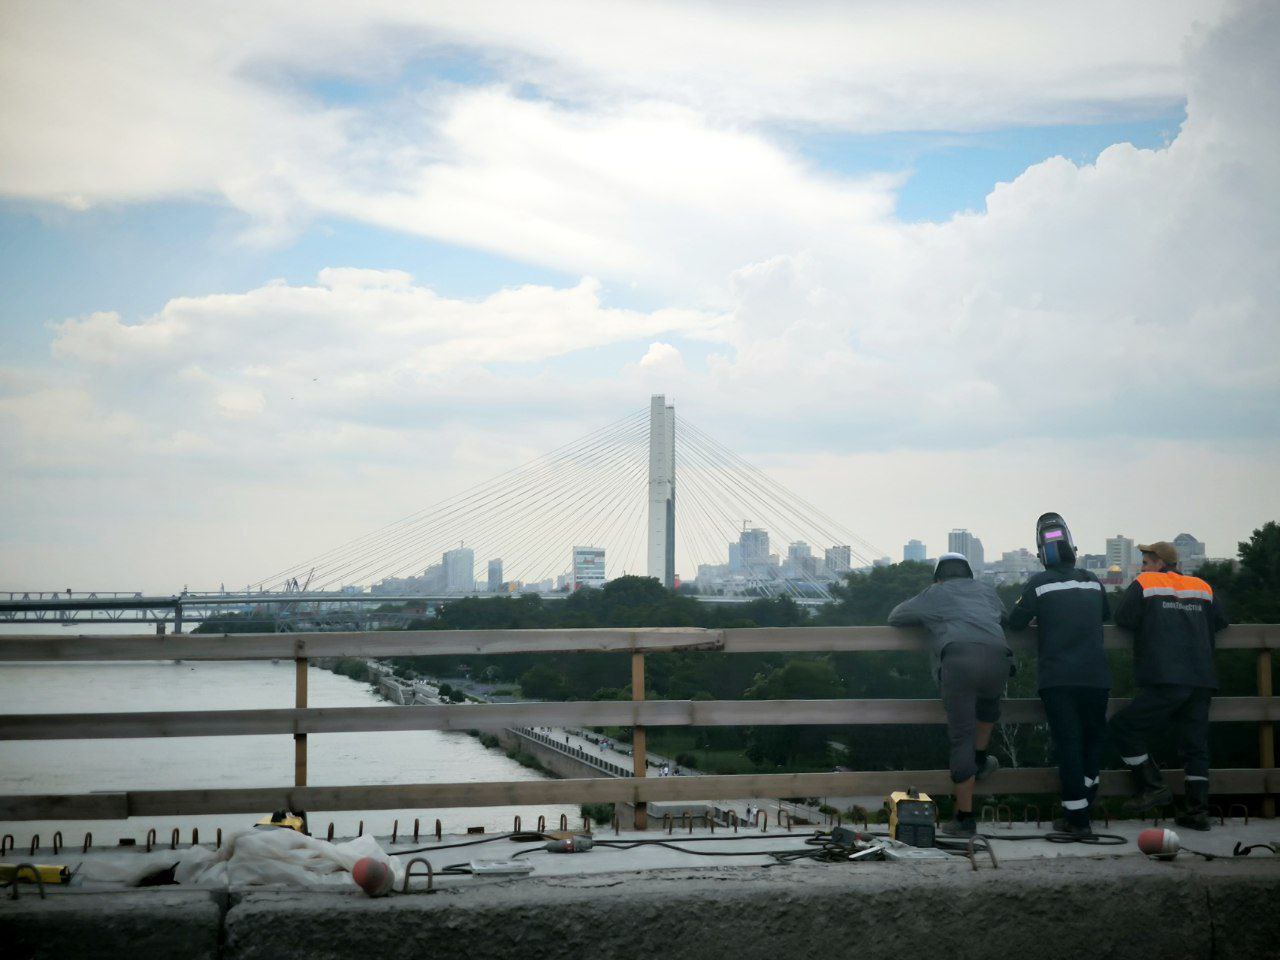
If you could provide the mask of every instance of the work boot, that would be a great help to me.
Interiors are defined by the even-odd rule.
[[[986,780],[998,770],[1000,766],[998,759],[994,756],[988,753],[983,764],[975,773],[975,780],[980,781]]]
[[[1185,785],[1184,811],[1175,817],[1176,824],[1180,826],[1201,831],[1207,831],[1211,828],[1208,813],[1208,780],[1188,780]]]
[[[966,818],[956,817],[941,826],[941,831],[944,835],[966,839],[974,837],[977,832],[977,821],[972,815]]]
[[[1173,798],[1172,792],[1164,782],[1161,772],[1153,760],[1149,757],[1139,765],[1130,769],[1134,785],[1134,795],[1126,806],[1128,813],[1144,814],[1151,810],[1171,802]]]
[[[1057,818],[1053,821],[1053,832],[1078,837],[1093,836],[1089,815],[1087,808],[1076,811],[1065,811],[1064,816]]]

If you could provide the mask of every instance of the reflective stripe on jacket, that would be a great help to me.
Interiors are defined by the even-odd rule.
[[[1037,647],[1038,689],[1066,686],[1110,688],[1111,677],[1103,646],[1103,625],[1109,611],[1105,589],[1093,574],[1069,564],[1050,566],[1029,580],[1008,618],[1010,630],[1024,630],[1034,618],[1038,626]]]
[[[1134,682],[1140,686],[1170,684],[1217,689],[1218,685],[1213,663],[1214,638],[1217,632],[1228,625],[1228,621],[1209,584],[1204,580],[1174,571],[1141,573],[1129,586],[1115,612],[1115,624],[1134,632]]]

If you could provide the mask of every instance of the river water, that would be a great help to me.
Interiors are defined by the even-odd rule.
[[[0,741],[0,794],[83,793],[106,790],[289,786],[293,776],[293,739],[289,735],[96,740]],[[10,714],[285,708],[293,706],[295,669],[292,662],[183,662],[7,663],[0,665],[0,712]],[[308,738],[308,782],[313,785],[345,785],[532,780],[544,778],[464,733],[425,730],[412,732],[312,734]],[[424,831],[431,831],[438,817],[447,833],[479,825],[490,831],[511,830],[516,814],[529,826],[542,814],[553,825],[566,813],[571,823],[580,819],[576,806],[331,812],[309,811],[311,832],[322,837],[332,821],[337,835],[355,835],[362,820],[365,832],[389,834],[396,819],[402,836],[419,817]],[[20,850],[36,832],[45,844],[60,829],[69,844],[80,843],[85,831],[93,831],[96,845],[132,835],[141,841],[152,826],[166,843],[176,826],[187,843],[193,826],[205,840],[217,829],[239,830],[258,819],[250,815],[136,818],[123,822],[77,821],[0,823],[1,832],[13,834]],[[387,705],[366,685],[312,666],[307,680],[310,707]],[[90,634],[150,632],[148,625],[80,625],[74,632]],[[0,627],[4,634],[68,632],[64,627],[7,624]]]

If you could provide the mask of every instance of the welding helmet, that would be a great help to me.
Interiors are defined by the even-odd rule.
[[[963,578],[973,579],[973,572],[968,560],[964,554],[956,552],[943,553],[937,560],[933,578],[936,583],[946,579]]]
[[[1037,554],[1042,564],[1047,567],[1064,564],[1073,564],[1076,559],[1076,549],[1068,527],[1062,517],[1055,513],[1045,513],[1038,518],[1036,526],[1036,536]]]

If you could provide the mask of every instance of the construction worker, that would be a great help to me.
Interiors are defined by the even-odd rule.
[[[1009,629],[1022,631],[1034,620],[1037,625],[1037,679],[1058,762],[1063,817],[1054,821],[1055,831],[1081,836],[1092,835],[1089,810],[1098,788],[1101,763],[1106,739],[1106,712],[1112,680],[1103,647],[1103,624],[1109,612],[1106,592],[1096,576],[1075,566],[1077,552],[1069,530],[1061,515],[1047,512],[1038,519],[1036,529],[1037,554],[1045,569],[1029,579],[1008,618]]]
[[[1155,731],[1171,726],[1177,731],[1180,754],[1185,767],[1185,804],[1175,823],[1192,829],[1208,830],[1209,760],[1208,716],[1211,698],[1218,685],[1212,661],[1216,634],[1229,623],[1208,582],[1177,571],[1178,554],[1173,544],[1162,541],[1138,547],[1142,555],[1141,573],[1126,590],[1115,612],[1115,624],[1134,632],[1134,680],[1138,690],[1132,702],[1111,719],[1111,737],[1134,778],[1133,812],[1142,813],[1170,802],[1173,795],[1148,752],[1148,739]]]
[[[923,626],[929,630],[934,673],[939,683],[947,717],[950,748],[950,773],[955,793],[955,816],[942,830],[952,836],[973,837],[977,829],[973,808],[974,781],[988,778],[1000,766],[988,750],[995,722],[999,719],[1001,698],[1014,661],[1000,624],[1005,611],[992,585],[975,580],[967,558],[959,553],[945,553],[936,562],[932,586],[893,608],[887,622],[894,627]]]

